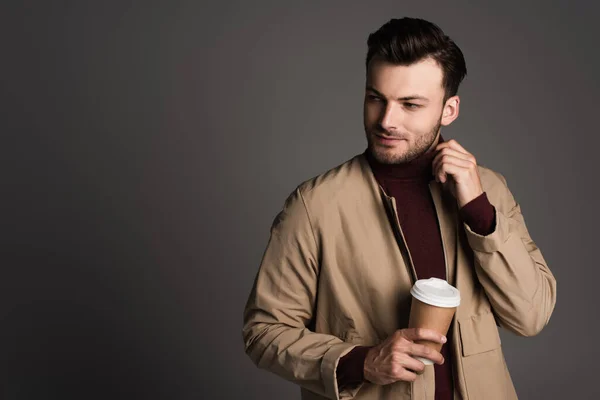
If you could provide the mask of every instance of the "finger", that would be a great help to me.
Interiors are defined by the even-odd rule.
[[[425,367],[425,364],[419,360],[416,359],[410,356],[407,356],[405,360],[403,362],[404,367],[407,369],[416,373],[420,373],[424,371]]]
[[[472,163],[464,164],[458,161],[454,160],[450,160],[442,163],[439,165],[437,171],[434,171],[434,174],[443,184],[446,180],[448,175],[451,175],[457,183],[462,176],[470,171],[472,167]]]
[[[434,157],[432,161],[433,162],[440,159],[442,156],[447,155],[452,155],[458,158],[464,159],[467,160],[471,160],[474,158],[471,154],[465,153],[457,149],[446,146],[446,147],[439,149]]]
[[[403,336],[407,339],[412,341],[421,340],[425,340],[434,342],[442,344],[446,342],[446,337],[435,331],[430,329],[424,328],[408,328],[403,330]]]
[[[408,349],[408,354],[414,357],[420,357],[425,358],[434,362],[441,365],[445,362],[444,358],[441,353],[427,346],[419,344],[413,343]]]
[[[406,369],[402,369],[396,376],[399,380],[403,381],[407,381],[411,382],[415,381],[417,377],[416,373]]]
[[[475,164],[477,164],[477,160],[476,160],[475,156],[468,151],[454,139],[450,140],[450,141],[442,143],[442,145],[446,143],[449,143],[445,146],[442,146],[440,150],[447,149],[451,149],[456,151],[462,154],[464,154],[464,157],[469,160]]]
[[[457,165],[469,168],[474,166],[471,160],[464,155],[464,154],[450,148],[448,152],[439,152],[434,158],[432,164],[432,168],[435,173],[439,167],[439,166],[445,162],[451,162]]]
[[[438,171],[439,167],[443,162],[451,157],[468,162],[472,163],[471,167],[475,166],[475,160],[464,154],[459,152],[454,149],[446,148],[436,154],[432,162],[432,170],[434,174]],[[466,166],[468,164],[463,164]]]
[[[448,176],[449,175],[453,177],[456,182],[462,182],[468,180],[471,175],[471,172],[475,169],[475,165],[467,161],[462,161],[452,158],[454,159],[449,159],[442,162],[437,166],[437,170],[434,170],[434,174],[443,184]]]

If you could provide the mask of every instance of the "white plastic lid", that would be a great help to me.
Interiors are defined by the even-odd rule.
[[[460,292],[446,281],[438,278],[430,278],[416,281],[410,292],[413,297],[424,303],[439,307],[445,307],[449,308],[458,307],[460,303]]]

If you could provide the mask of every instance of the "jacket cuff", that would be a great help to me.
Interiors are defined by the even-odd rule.
[[[487,236],[481,235],[473,231],[468,224],[463,223],[465,230],[468,242],[472,250],[480,252],[489,253],[497,252],[508,239],[509,239],[510,233],[509,229],[510,221],[504,214],[496,209],[494,223],[495,221],[495,230]]]
[[[495,228],[494,224],[495,220],[495,207],[490,203],[486,193],[484,191],[482,194],[465,205],[461,208],[460,213],[462,220],[470,227],[472,231],[482,236],[486,236],[492,233]]]
[[[360,387],[354,389],[350,392],[340,393],[338,386],[336,370],[341,357],[350,352],[357,345],[346,343],[339,343],[332,346],[324,355],[321,365],[321,374],[327,398],[332,399],[341,400],[341,399],[354,397],[355,394]]]

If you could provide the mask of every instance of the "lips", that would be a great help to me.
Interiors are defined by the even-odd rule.
[[[379,143],[385,145],[394,145],[405,139],[399,137],[391,136],[387,136],[376,134],[374,136]]]
[[[377,135],[377,134],[375,135],[381,139],[388,140],[403,140],[403,139],[399,137],[389,136]]]

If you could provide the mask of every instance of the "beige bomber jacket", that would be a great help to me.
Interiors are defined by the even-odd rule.
[[[300,185],[288,198],[272,225],[270,238],[244,310],[242,333],[246,352],[256,365],[300,386],[303,400],[354,398],[358,400],[399,399],[427,400],[435,398],[434,366],[427,366],[425,372],[413,383],[401,381],[383,386],[366,382],[357,387],[339,392],[336,380],[336,369],[339,359],[357,345],[376,345],[398,329],[407,327],[411,300],[409,291],[416,277],[398,220],[395,200],[384,192],[375,179],[365,156],[360,154],[339,166]],[[520,209],[501,174],[479,165],[479,171],[483,189],[496,209],[495,231],[487,236],[478,235],[460,220],[456,200],[434,179],[429,185],[440,224],[448,281],[461,291],[461,303],[454,317],[451,345],[454,351],[455,398],[475,400],[517,399],[502,351],[498,326],[523,336],[536,336],[547,324],[556,303],[556,282],[541,253],[529,235]],[[389,224],[388,214],[396,223]]]

